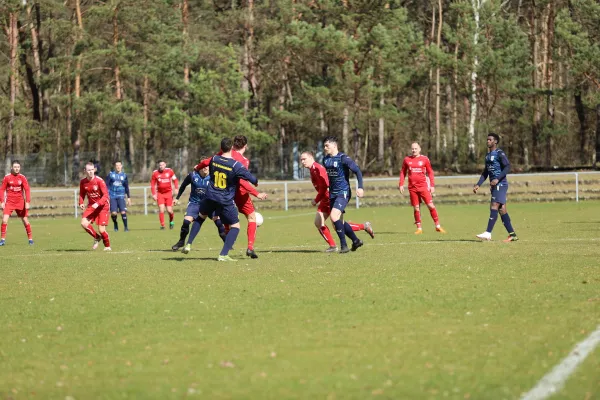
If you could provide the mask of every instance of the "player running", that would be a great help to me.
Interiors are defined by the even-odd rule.
[[[186,177],[182,182],[173,204],[177,205],[180,198],[187,186],[191,185],[190,195],[183,223],[180,232],[180,239],[176,244],[172,246],[172,250],[176,251],[182,247],[185,248],[181,251],[186,255],[191,249],[191,245],[200,229],[200,225],[198,221],[199,209],[201,201],[205,197],[207,188],[210,181],[209,170],[209,166],[198,171],[195,169],[190,173]],[[226,236],[224,226],[219,218],[215,217],[213,220],[218,229],[220,238],[224,241]],[[188,233],[191,234],[186,245],[185,242]],[[190,233],[190,225],[192,225]]]
[[[507,196],[508,186],[507,175],[510,171],[510,164],[503,150],[498,148],[498,144],[500,140],[499,136],[495,133],[490,133],[487,137],[487,142],[488,152],[485,158],[485,167],[478,182],[473,188],[473,192],[476,193],[485,180],[489,177],[490,181],[491,200],[490,205],[490,215],[486,231],[475,236],[484,241],[491,241],[491,233],[500,213],[502,221],[509,235],[503,242],[510,242],[517,241],[518,238],[512,226],[510,218],[506,209]]]
[[[33,245],[32,233],[30,224],[28,220],[28,212],[31,200],[30,193],[30,188],[26,177],[20,173],[21,166],[19,161],[16,160],[12,162],[11,173],[5,176],[0,187],[0,209],[3,209],[3,215],[1,229],[0,246],[4,246],[6,237],[8,221],[14,210],[22,221],[29,241],[29,245]]]
[[[404,184],[405,176],[408,176],[408,186],[411,204],[414,209],[414,218],[417,229],[414,233],[418,235],[423,233],[421,224],[420,203],[421,199],[425,203],[435,224],[436,231],[442,233],[447,233],[440,225],[437,211],[433,202],[432,195],[435,191],[434,182],[434,173],[429,160],[426,156],[420,154],[421,148],[417,142],[411,144],[411,151],[412,155],[405,157],[400,172],[399,190],[402,195],[404,192]]]
[[[338,249],[325,222],[330,215],[329,192],[329,181],[326,169],[321,165],[315,161],[313,153],[309,151],[305,151],[301,155],[300,161],[304,167],[309,169],[310,173],[311,181],[317,191],[317,195],[311,202],[311,206],[317,206],[317,213],[314,222],[316,227],[323,238],[329,244],[329,248],[324,252],[336,252]],[[353,231],[364,230],[374,239],[374,232],[372,228],[371,223],[367,221],[363,224],[356,224],[349,222]]]
[[[222,155],[216,155],[209,159],[203,161],[198,165],[209,164],[209,169],[210,181],[207,189],[206,196],[200,203],[200,209],[199,222],[201,227],[208,215],[219,214],[223,223],[229,225],[230,229],[226,237],[225,242],[217,261],[238,261],[227,255],[236,241],[240,228],[238,211],[233,200],[235,196],[238,180],[244,179],[255,185],[259,184],[257,178],[253,175],[239,162],[232,158],[232,151],[233,141],[229,138],[224,138],[221,142]]]
[[[118,232],[118,225],[117,218],[118,212],[120,212],[124,227],[124,231],[128,232],[127,206],[131,206],[129,186],[127,174],[123,170],[122,162],[117,160],[114,164],[114,171],[110,172],[106,179],[106,181],[109,191],[111,216],[114,226],[114,231]]]
[[[109,199],[108,190],[103,179],[95,175],[95,168],[93,163],[88,162],[85,166],[86,177],[80,181],[79,205],[84,212],[81,221],[81,225],[85,231],[89,233],[94,239],[92,250],[96,250],[101,239],[105,247],[103,251],[111,251],[110,242],[106,227],[108,225],[109,209]],[[97,223],[99,234],[94,229],[92,223]],[[87,209],[84,202],[86,195],[88,199]]]
[[[156,201],[159,208],[159,213],[160,229],[165,230],[165,216],[164,218],[165,208],[169,215],[170,222],[169,225],[170,229],[174,228],[173,196],[172,182],[176,191],[178,188],[178,180],[173,170],[166,167],[166,161],[159,161],[159,166],[158,170],[153,171],[150,184],[153,198]]]
[[[364,196],[362,173],[360,169],[354,161],[348,156],[338,150],[337,138],[328,135],[323,141],[325,156],[323,160],[323,165],[326,169],[329,181],[329,200],[331,212],[330,216],[340,241],[340,253],[346,253],[350,251],[355,251],[364,244],[362,240],[358,239],[349,223],[343,220],[343,214],[348,203],[351,197],[351,189],[349,181],[349,175],[350,171],[354,172],[358,181],[358,188],[356,194],[359,198]],[[348,248],[346,240],[347,235],[352,241],[351,249]]]

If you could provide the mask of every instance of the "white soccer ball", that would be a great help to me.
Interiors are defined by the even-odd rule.
[[[255,212],[256,220],[257,227],[262,225],[264,221],[263,215],[258,212]]]

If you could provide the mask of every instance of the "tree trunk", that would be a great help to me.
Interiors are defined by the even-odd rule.
[[[34,63],[34,71],[35,83],[37,87],[38,100],[38,104],[43,104],[45,99],[47,100],[43,94],[43,90],[41,86],[41,66],[40,55],[39,40],[38,27],[34,23],[34,19],[32,15],[32,10],[35,5],[36,11],[40,12],[38,9],[39,5],[37,3],[34,5],[31,5],[26,8],[29,20],[29,28],[31,36],[31,44]],[[44,113],[40,112],[40,120],[43,120],[43,122],[48,122],[42,118]]]
[[[554,24],[554,13],[553,0],[547,6],[547,16],[545,34],[545,78],[547,97],[547,103],[548,133],[546,143],[546,154],[547,158],[546,162],[548,167],[552,167],[553,163],[552,160],[553,132],[555,120],[555,108],[553,100],[553,87],[554,83],[553,66],[553,49],[554,33],[555,29]]]
[[[147,180],[148,176],[148,153],[147,149],[148,143],[148,126],[149,104],[149,79],[147,74],[144,75],[143,94],[143,116],[142,139],[142,147],[143,155],[142,166],[141,171],[142,179]]]
[[[440,69],[438,65],[436,68],[436,114],[435,116],[436,120],[435,124],[436,130],[436,160],[439,161],[440,159],[440,141],[441,137],[440,118],[441,93],[440,76]],[[442,11],[442,0],[438,0],[438,21],[437,36],[436,45],[439,51],[440,50],[441,44],[441,37],[443,18]]]
[[[182,167],[184,171],[187,171],[189,154],[188,150],[189,134],[189,95],[190,71],[189,64],[186,59],[184,62],[183,73],[184,92],[183,94],[184,110],[183,133],[183,140],[184,138],[182,153]],[[187,53],[189,40],[188,28],[189,26],[189,4],[188,0],[182,0],[182,7],[183,41],[183,48],[184,58]]]
[[[596,104],[596,134],[595,153],[595,157],[594,164],[596,169],[600,169],[600,104]]]
[[[587,146],[587,124],[585,108],[582,99],[582,92],[578,92],[574,94],[575,107],[579,121],[579,144],[580,162],[585,165],[587,162],[586,148]]]
[[[279,147],[280,169],[280,173],[282,178],[287,171],[287,166],[284,159],[284,147],[286,135],[284,124],[280,121],[279,132]],[[286,87],[282,82],[279,97],[278,102],[279,100],[279,110],[280,112],[284,111],[285,107],[285,102],[286,92],[285,94]]]
[[[248,84],[251,91],[254,105],[258,103],[259,99],[258,92],[258,81],[256,75],[256,71],[255,62],[253,54],[254,38],[254,0],[247,0],[247,6],[246,35],[246,39],[244,43],[246,60],[247,76]]]
[[[10,64],[10,102],[8,126],[5,147],[5,173],[8,174],[11,167],[13,152],[13,133],[15,118],[15,108],[17,89],[17,76],[18,70],[17,66],[18,44],[18,16],[17,12],[11,12],[9,15],[9,36]]]
[[[79,106],[77,103],[75,107],[75,112],[69,111],[72,116],[71,131],[71,135],[70,137],[73,151],[72,168],[72,182],[75,183],[79,180],[80,160],[81,125],[80,118]],[[83,60],[81,53],[77,57],[74,88],[75,102],[78,103],[81,95],[81,75]],[[77,22],[77,27],[75,37],[76,44],[82,38],[83,30],[83,24],[80,0],[74,0],[74,10]],[[69,91],[70,104],[70,108],[73,108],[72,94]]]
[[[540,108],[540,103],[537,92],[540,87],[539,80],[539,55],[538,30],[538,19],[536,14],[535,6],[532,6],[530,21],[531,31],[530,37],[532,49],[532,60],[533,64],[532,79],[534,93],[533,104],[533,117],[531,131],[532,142],[531,147],[534,165],[539,165],[539,141],[541,126],[541,120],[542,114]]]
[[[454,59],[453,78],[452,103],[452,163],[453,167],[456,172],[460,172],[458,158],[458,153],[459,149],[458,144],[458,130],[457,126],[458,122],[458,100],[457,96],[458,84],[458,58],[459,42],[457,41],[455,45]]]
[[[120,65],[117,57],[118,51],[119,36],[118,21],[118,4],[113,11],[113,36],[114,64],[115,96],[117,102],[121,102],[123,95],[120,74]],[[119,126],[117,125],[115,135],[114,148],[113,161],[121,160],[121,131]]]
[[[383,169],[384,158],[385,152],[385,121],[382,114],[378,122],[378,148],[377,159],[379,168]],[[380,99],[380,112],[383,113],[385,105],[385,97],[382,92]]]
[[[349,150],[349,126],[348,122],[349,116],[349,110],[347,104],[344,108],[343,113],[343,117],[342,138],[342,142],[343,150],[341,151],[348,152]]]
[[[474,162],[476,161],[475,135],[475,127],[477,115],[477,88],[478,66],[479,62],[476,53],[473,59],[471,78],[471,88],[470,111],[470,117],[468,133],[468,157],[469,161]],[[478,45],[480,25],[480,9],[486,0],[471,0],[474,14],[475,24],[475,30],[473,40],[473,47],[476,51]]]

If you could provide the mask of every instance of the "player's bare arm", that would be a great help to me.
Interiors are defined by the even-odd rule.
[[[494,179],[490,181],[490,185],[492,186],[496,186],[499,182],[499,180],[498,179]]]
[[[261,200],[263,200],[267,199],[268,195],[267,193],[261,192],[262,193],[257,193],[259,194],[255,197]]]
[[[364,189],[362,188],[358,188],[360,189],[357,189],[356,193],[357,197],[362,198],[364,195]]]

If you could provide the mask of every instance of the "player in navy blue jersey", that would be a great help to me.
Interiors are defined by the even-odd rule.
[[[329,181],[329,198],[331,211],[330,216],[340,241],[340,253],[348,253],[350,250],[355,251],[364,244],[357,237],[349,223],[344,221],[343,214],[348,203],[351,197],[350,175],[350,171],[354,172],[358,181],[358,188],[355,194],[359,197],[363,197],[363,183],[361,170],[351,158],[338,150],[337,138],[330,136],[323,140],[325,156],[322,164],[326,169]],[[351,249],[348,248],[346,240],[347,235],[352,241]]]
[[[131,206],[129,186],[127,174],[123,170],[122,162],[117,160],[114,164],[114,170],[110,172],[106,178],[106,182],[109,192],[111,217],[114,224],[114,231],[118,232],[118,224],[117,219],[118,213],[120,211],[124,227],[124,231],[127,233],[128,229],[127,206]]]
[[[512,226],[511,221],[506,208],[508,185],[507,175],[510,171],[510,164],[503,150],[498,148],[498,144],[500,140],[499,136],[495,133],[490,133],[487,137],[487,142],[488,152],[485,158],[485,167],[478,182],[473,188],[473,192],[476,193],[485,180],[489,177],[491,194],[490,215],[486,231],[476,236],[478,238],[485,241],[491,241],[491,233],[500,213],[502,222],[510,236],[503,242],[510,242],[517,241],[518,238]]]
[[[191,246],[199,230],[200,225],[198,219],[200,203],[205,196],[210,179],[209,172],[209,167],[205,167],[198,171],[195,169],[185,177],[180,186],[173,204],[177,204],[180,198],[187,186],[191,186],[190,196],[182,226],[180,232],[180,239],[176,244],[172,246],[172,251],[176,251],[183,246],[185,248],[181,251],[186,254],[191,250]],[[219,236],[225,241],[225,228],[218,217],[214,217],[213,219],[219,231]],[[186,246],[185,241],[188,233],[191,233]]]
[[[223,223],[229,225],[230,229],[227,234],[223,248],[218,258],[218,261],[238,261],[228,256],[228,252],[232,248],[239,233],[240,228],[238,211],[234,201],[235,194],[239,179],[244,179],[256,186],[258,182],[257,178],[253,175],[239,162],[233,159],[231,153],[233,144],[233,140],[229,138],[224,138],[221,142],[222,155],[216,155],[209,159],[206,159],[200,162],[199,169],[209,165],[209,171],[210,181],[208,185],[205,198],[200,202],[200,213],[198,222],[202,225],[207,217],[214,214],[219,215]]]

